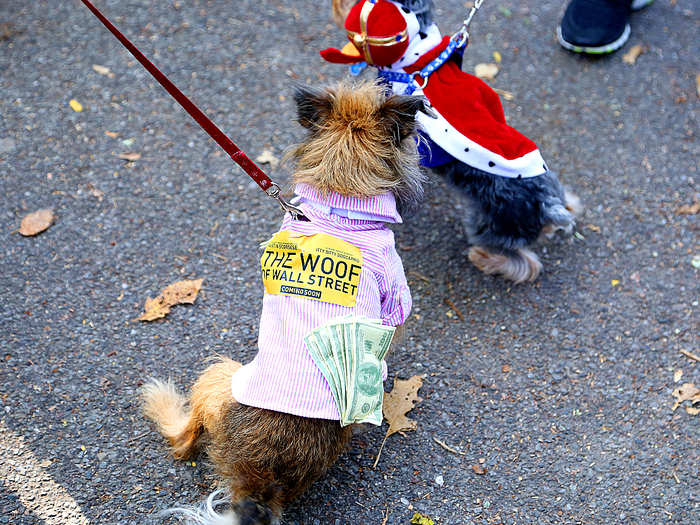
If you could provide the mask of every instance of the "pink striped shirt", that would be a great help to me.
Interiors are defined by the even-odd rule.
[[[308,352],[303,338],[311,331],[335,318],[347,315],[364,315],[370,318],[381,318],[384,324],[392,326],[403,324],[410,313],[411,297],[401,261],[395,249],[393,232],[386,226],[386,222],[401,222],[393,194],[387,193],[368,199],[361,199],[332,194],[325,198],[310,185],[298,184],[295,190],[300,199],[299,205],[311,222],[295,221],[286,215],[281,228],[304,235],[325,233],[342,239],[361,249],[363,260],[354,308],[301,297],[265,293],[259,331],[258,352],[252,361],[238,370],[232,379],[232,392],[235,399],[242,404],[312,418],[339,420],[339,411],[328,384]]]

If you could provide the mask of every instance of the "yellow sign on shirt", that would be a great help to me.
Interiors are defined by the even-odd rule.
[[[267,244],[261,258],[261,269],[263,282],[267,293],[303,297],[344,306],[354,306],[363,262],[361,249],[339,238],[323,233],[307,236],[284,230],[275,234]]]

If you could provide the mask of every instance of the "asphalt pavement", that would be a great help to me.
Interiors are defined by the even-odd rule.
[[[660,0],[632,17],[632,39],[620,53],[595,59],[570,54],[557,45],[554,32],[565,5],[560,1],[486,0],[474,23],[463,69],[502,58],[493,86],[513,94],[503,104],[510,123],[536,141],[548,163],[585,204],[578,237],[537,246],[546,270],[536,283],[516,286],[478,272],[468,262],[459,198],[440,180],[432,176],[423,207],[394,230],[415,301],[404,343],[388,358],[390,380],[426,373],[420,404],[408,415],[419,423],[417,430],[388,438],[377,467],[372,468],[387,426],[365,429],[329,473],[286,512],[284,524],[408,524],[416,512],[440,524],[615,524],[697,523],[700,512],[700,419],[680,408],[672,413],[673,389],[688,381],[700,386],[700,364],[680,352],[699,353],[698,215],[677,213],[698,194],[698,93],[700,16],[698,0]],[[215,482],[204,455],[189,463],[172,460],[161,437],[138,412],[137,388],[150,377],[171,378],[184,390],[215,352],[247,362],[255,353],[262,289],[258,274],[259,244],[278,228],[280,213],[79,2],[1,0],[0,5],[0,346],[0,524],[141,524],[162,508],[203,500]],[[346,68],[321,62],[318,50],[344,44],[344,36],[331,24],[329,2],[264,0],[104,0],[96,4],[253,158],[267,150],[277,157],[302,137],[290,95],[293,81],[321,85],[346,77]],[[145,301],[176,280],[204,278],[196,304],[176,307],[164,320],[136,323]],[[15,233],[23,216],[42,207],[55,210],[54,226],[34,238]],[[444,33],[458,28],[466,10],[461,0],[437,0],[436,17]],[[633,65],[622,56],[636,44],[644,49]],[[277,181],[288,182],[288,169],[266,167]],[[139,153],[138,161],[119,159],[122,153]],[[70,99],[83,105],[80,113],[71,108]]]

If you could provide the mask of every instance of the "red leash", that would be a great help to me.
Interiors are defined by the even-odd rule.
[[[292,215],[295,219],[308,220],[301,210],[290,204],[281,197],[279,186],[275,183],[226,135],[144,55],[88,0],[81,0],[85,5],[127,49],[163,87],[218,144],[229,154],[232,160],[236,163],[270,196],[276,199],[284,210]]]

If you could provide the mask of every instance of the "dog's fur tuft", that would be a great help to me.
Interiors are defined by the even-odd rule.
[[[469,251],[468,258],[480,270],[489,275],[499,275],[518,284],[525,282],[532,282],[538,277],[542,269],[542,265],[537,256],[530,250],[526,248],[520,248],[504,253],[494,253],[483,247],[479,246],[472,246]]]
[[[203,503],[197,506],[190,506],[174,507],[163,511],[158,514],[158,517],[163,518],[173,517],[177,518],[179,523],[183,523],[186,525],[241,525],[239,519],[231,509],[222,513],[218,511],[218,507],[230,505],[230,497],[224,489],[217,489],[211,493]]]
[[[424,109],[424,102],[418,97],[397,96],[386,98],[386,89],[374,82],[367,82],[354,86],[342,82],[329,91],[298,87],[295,93],[299,123],[310,131],[307,140],[291,149],[285,158],[296,163],[293,179],[296,183],[303,182],[311,184],[323,194],[334,192],[347,196],[366,198],[390,191],[395,194],[400,211],[412,210],[422,198],[425,176],[418,166],[418,157],[415,138],[416,124],[415,118],[416,112]]]

